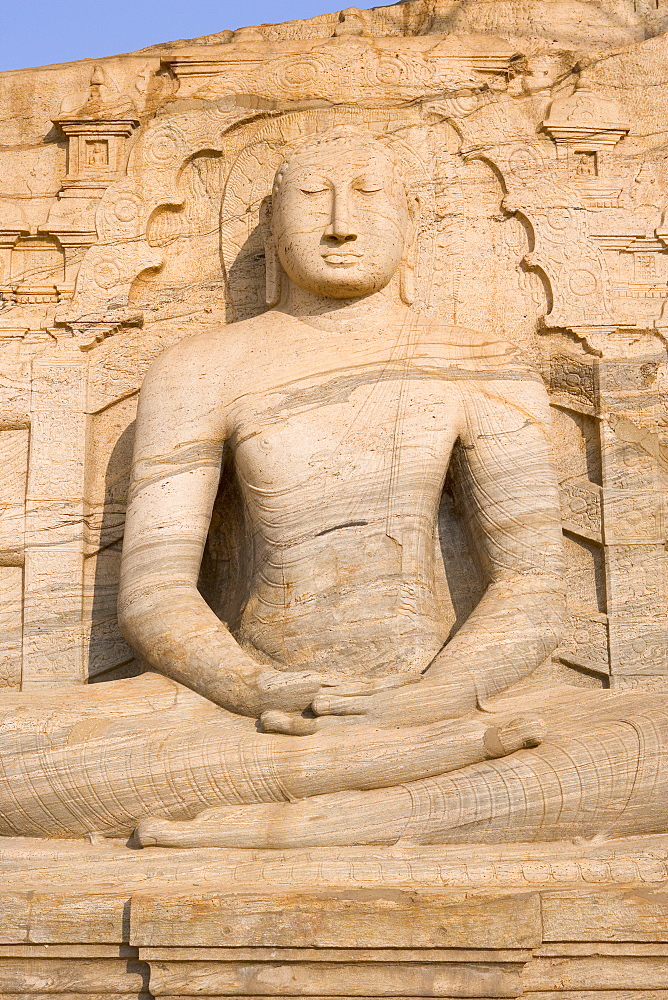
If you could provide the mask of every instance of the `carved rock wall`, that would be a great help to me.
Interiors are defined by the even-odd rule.
[[[551,396],[567,558],[570,622],[564,643],[542,672],[587,686],[667,690],[666,525],[668,339],[668,2],[662,0],[412,0],[398,5],[228,32],[104,60],[0,74],[0,687],[27,690],[128,676],[142,669],[116,627],[116,592],[137,393],[149,363],[175,340],[263,310],[263,200],[285,151],[309,133],[346,120],[385,133],[421,202],[416,283],[418,303],[453,323],[493,332],[518,344],[541,369]],[[667,843],[657,836],[623,843],[531,845],[315,850],[307,852],[129,849],[118,843],[0,843],[0,997],[123,998],[397,996],[587,1000],[602,991],[611,1000],[659,1000],[668,996]],[[453,618],[467,614],[477,594],[471,565],[450,576]],[[441,540],[446,554],[460,552],[455,498],[445,489]]]

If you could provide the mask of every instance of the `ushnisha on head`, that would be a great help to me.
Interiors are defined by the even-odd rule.
[[[265,200],[264,212],[269,231],[266,249],[267,305],[279,303],[285,278],[304,290],[324,298],[355,299],[382,290],[398,275],[401,298],[409,306],[413,300],[413,261],[419,199],[407,190],[398,157],[388,144],[370,134],[346,126],[308,139],[285,160],[276,172],[271,198]]]

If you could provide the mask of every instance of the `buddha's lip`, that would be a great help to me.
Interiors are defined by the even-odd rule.
[[[361,253],[348,251],[329,251],[321,255],[326,260],[330,260],[337,259],[343,261],[351,261],[365,256]]]

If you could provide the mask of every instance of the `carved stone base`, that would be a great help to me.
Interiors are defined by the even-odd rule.
[[[535,1000],[593,1000],[592,994],[605,992],[605,1000],[665,1000],[668,994],[668,837],[587,845],[515,845],[509,848],[357,848],[288,853],[274,852],[130,850],[119,845],[14,840],[0,851],[0,998],[119,1000],[210,997],[376,997],[523,998]]]

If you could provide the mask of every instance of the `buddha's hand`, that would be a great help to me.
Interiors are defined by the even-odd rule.
[[[311,702],[309,716],[296,716],[281,712],[262,713],[261,722],[264,730],[293,735],[310,735],[332,725],[361,724],[389,728],[427,724],[463,716],[473,711],[476,706],[475,692],[469,679],[436,682],[423,675],[416,678],[383,678],[366,682],[350,682],[324,685]]]
[[[275,711],[281,713],[301,713],[307,709],[315,697],[331,679],[331,675],[326,675],[313,671],[285,671],[266,666],[255,665],[249,676],[244,677],[243,688],[239,691],[235,711],[257,718],[269,711]]]

